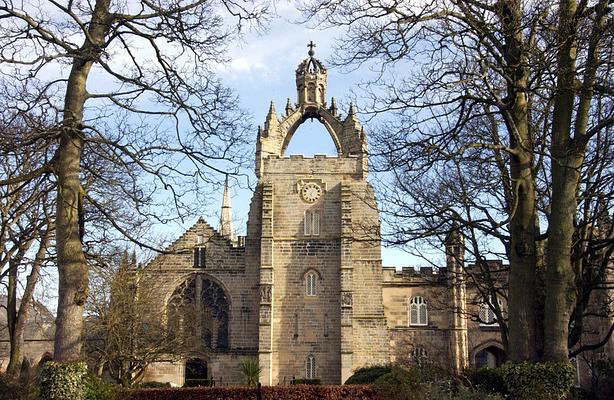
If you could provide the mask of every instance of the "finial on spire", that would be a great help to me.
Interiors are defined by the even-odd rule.
[[[336,117],[338,109],[335,97],[332,97],[331,100],[331,105],[329,110],[330,110],[334,117],[335,115]]]
[[[271,100],[270,106],[265,122],[264,131],[267,132],[272,129],[275,129],[278,123],[278,121],[277,116],[273,100],[272,102]]]
[[[285,108],[286,116],[290,115],[293,111],[293,109],[290,98],[287,98],[287,103]]]
[[[308,51],[308,55],[311,57],[313,57],[315,55],[315,51],[314,49],[316,46],[316,44],[312,42],[311,40],[307,46],[311,49]]]
[[[348,116],[355,116],[356,114],[356,110],[355,106],[353,102],[350,102],[350,104]]]

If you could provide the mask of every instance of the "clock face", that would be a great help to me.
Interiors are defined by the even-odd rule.
[[[322,190],[320,186],[314,183],[307,183],[302,187],[301,192],[303,199],[307,202],[312,203],[319,199],[322,193]]]

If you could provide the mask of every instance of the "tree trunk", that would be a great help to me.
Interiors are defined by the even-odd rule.
[[[14,325],[10,339],[10,354],[9,363],[7,367],[7,375],[16,378],[20,371],[22,362],[22,352],[24,345],[24,333],[33,299],[34,290],[40,276],[40,271],[45,257],[50,235],[49,230],[43,236],[38,250],[34,260],[30,274],[27,279],[26,286],[19,306],[19,310],[16,314],[14,321]]]
[[[75,120],[66,121],[59,148],[59,155],[56,166],[58,183],[57,199],[56,238],[59,280],[59,293],[55,337],[54,359],[58,361],[77,361],[80,357],[83,305],[86,299],[88,291],[88,271],[79,234],[79,207],[81,192],[79,177],[82,143]],[[83,76],[81,83],[84,97],[85,77]],[[74,75],[75,67],[70,77]]]
[[[22,355],[21,357],[22,346],[16,345],[15,328],[17,317],[16,309],[17,311],[17,295],[17,268],[18,266],[15,258],[11,258],[9,262],[7,299],[7,325],[9,334],[10,350],[9,365],[8,363],[6,374],[12,378],[16,378],[20,372],[21,362]],[[20,260],[23,256],[23,253],[20,251],[17,256]]]
[[[88,31],[91,41],[87,39],[80,50],[80,57],[75,57],[68,81],[65,102],[62,130],[56,166],[57,185],[56,241],[59,279],[59,293],[56,323],[54,357],[56,361],[72,362],[80,359],[83,308],[88,292],[88,269],[82,248],[80,233],[80,213],[82,195],[80,181],[80,164],[82,153],[83,137],[82,124],[84,105],[87,98],[86,83],[91,67],[101,54],[105,36],[109,26],[108,13],[110,0],[97,0]]]
[[[576,300],[575,273],[572,260],[573,237],[578,204],[576,194],[579,186],[588,137],[586,132],[596,73],[598,66],[597,60],[599,47],[606,24],[609,1],[602,0],[594,7],[595,15],[585,64],[584,79],[581,89],[576,114],[574,132],[572,140],[572,119],[576,97],[576,70],[577,42],[576,37],[579,27],[576,1],[567,0],[560,3],[559,14],[559,42],[557,86],[552,127],[552,198],[549,225],[546,283],[545,332],[544,358],[549,361],[566,362],[569,356],[569,322]]]
[[[515,153],[510,156],[510,174],[515,190],[509,205],[510,219],[510,241],[509,258],[510,262],[508,324],[509,328],[508,345],[508,358],[512,361],[536,360],[535,343],[535,300],[534,295],[536,280],[535,222],[536,218],[535,201],[535,190],[533,170],[532,142],[528,120],[528,100],[527,96],[528,76],[528,69],[525,51],[523,47],[522,18],[521,5],[519,1],[501,2],[501,11],[500,15],[505,39],[505,56],[507,72],[510,79],[507,86],[507,91],[510,108],[504,111],[511,146]]]
[[[536,305],[535,298],[536,276],[535,217],[535,191],[531,168],[531,162],[529,157],[512,157],[511,168],[512,179],[519,186],[516,193],[517,203],[510,225],[510,269],[508,303],[508,320],[509,334],[508,339],[509,345],[508,360],[517,362],[537,359],[536,344],[535,315]]]
[[[552,191],[551,212],[549,223],[546,281],[546,292],[544,345],[544,359],[548,361],[568,361],[568,328],[572,306],[575,301],[575,294],[573,290],[574,276],[571,264],[572,237],[574,230],[574,220],[577,210],[575,192],[580,171],[573,164],[573,156],[569,155],[570,134],[574,100],[576,43],[573,17],[576,11],[575,1],[561,1],[559,12],[559,34],[558,75],[552,127]]]
[[[550,219],[548,243],[548,258],[547,262],[544,349],[544,360],[560,362],[568,360],[568,331],[571,314],[576,297],[575,286],[575,277],[571,260],[572,238],[574,231],[574,219],[577,209],[576,191],[580,172],[581,158],[572,156],[566,157],[555,157],[552,169],[553,182],[552,187],[552,211]]]

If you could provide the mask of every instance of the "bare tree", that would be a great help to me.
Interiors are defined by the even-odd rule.
[[[160,305],[159,294],[151,283],[144,279],[138,266],[135,253],[130,258],[125,250],[122,252],[116,251],[91,263],[92,267],[91,291],[86,307],[87,315],[85,333],[88,356],[101,374],[105,371],[117,382],[127,387],[132,386],[140,381],[148,366],[153,362],[164,360],[169,361],[179,360],[188,355],[199,354],[199,349],[204,355],[204,351],[193,344],[195,336],[185,335],[168,327],[166,308]],[[196,319],[191,319],[190,312],[181,315],[187,326],[193,326]],[[105,261],[114,264],[105,266]]]
[[[26,88],[35,102],[44,97],[60,114],[59,125],[39,136],[40,140],[52,141],[58,145],[52,159],[27,173],[0,181],[0,185],[14,184],[51,171],[57,183],[55,233],[59,279],[59,292],[54,358],[59,361],[72,361],[80,359],[83,306],[88,294],[88,268],[82,242],[85,231],[84,205],[95,208],[115,229],[143,246],[153,247],[132,234],[105,206],[96,188],[83,181],[83,162],[93,154],[118,167],[137,184],[126,187],[109,186],[140,215],[158,217],[161,222],[187,215],[192,211],[190,204],[203,204],[203,188],[216,181],[216,172],[234,170],[243,159],[241,148],[246,130],[245,118],[237,108],[235,98],[214,76],[213,69],[223,60],[224,48],[241,27],[259,20],[266,12],[266,5],[256,2],[196,0],[177,1],[143,0],[135,2],[106,0],[19,2],[4,0],[0,3],[0,61],[3,65],[1,73]],[[13,107],[21,112],[30,106],[22,101],[16,101]],[[172,201],[165,204],[159,191],[171,194]],[[175,213],[165,213],[157,206],[165,206],[171,206]],[[111,183],[111,178],[103,175],[96,177]],[[17,141],[9,137],[6,142],[17,146]],[[225,21],[235,21],[235,26],[227,25]],[[86,170],[96,176],[97,171]]]
[[[19,373],[22,364],[24,341],[24,332],[29,319],[29,314],[35,301],[34,294],[44,264],[48,262],[49,255],[48,250],[52,242],[53,234],[52,193],[55,185],[44,175],[31,179],[0,187],[0,282],[6,286],[7,300],[6,309],[8,330],[10,342],[10,353],[7,374],[15,379]],[[21,120],[17,126],[2,126],[0,129],[4,135],[11,132],[11,136],[20,138],[21,145],[17,151],[4,153],[0,163],[0,177],[4,179],[24,173],[42,164],[52,151],[44,143],[42,147],[28,144],[28,139],[38,131],[37,127],[43,126],[37,117],[29,121]],[[27,279],[23,279],[24,273],[28,273]],[[20,283],[25,283],[21,291]]]
[[[454,221],[468,231],[468,249],[479,263],[493,253],[502,253],[509,261],[509,338],[508,353],[510,360],[567,360],[569,331],[582,273],[575,261],[585,258],[580,247],[612,248],[612,237],[590,238],[598,214],[612,209],[611,186],[612,164],[603,161],[612,159],[611,130],[614,114],[610,71],[612,64],[612,20],[609,0],[548,2],[431,0],[426,2],[394,1],[373,2],[367,1],[304,1],[305,15],[318,23],[347,26],[348,34],[339,42],[336,65],[371,64],[381,66],[379,79],[366,85],[373,114],[390,113],[394,117],[381,124],[374,152],[376,169],[392,173],[384,189],[393,222],[393,239],[396,243],[439,241]],[[535,295],[543,281],[546,291],[544,299]],[[597,202],[603,201],[602,211],[597,213]],[[491,244],[499,241],[501,251]]]

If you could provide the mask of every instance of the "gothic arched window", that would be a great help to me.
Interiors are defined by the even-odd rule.
[[[306,373],[305,375],[307,379],[315,379],[316,373],[316,369],[315,358],[313,355],[309,355],[306,360],[305,365],[306,369]]]
[[[309,296],[316,296],[317,282],[317,274],[313,271],[311,271],[307,273],[305,281],[306,285],[306,295]]]
[[[499,326],[499,322],[497,320],[492,304],[494,304],[494,296],[490,296],[489,301],[482,301],[479,306],[479,315],[480,325],[485,326]],[[497,302],[500,310],[502,307],[501,300],[497,297]]]
[[[409,316],[409,326],[424,326],[428,325],[428,313],[427,306],[426,302],[423,297],[417,296],[410,299],[408,312]]]
[[[215,282],[203,275],[199,274],[187,280],[175,289],[168,303],[168,315],[169,331],[182,335],[188,340],[198,340],[193,343],[196,347],[202,346],[211,349],[225,349],[229,347],[228,333],[229,311],[229,301],[223,289]]]

